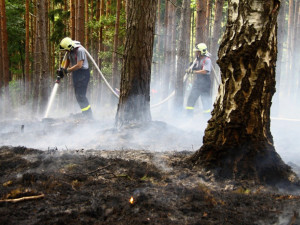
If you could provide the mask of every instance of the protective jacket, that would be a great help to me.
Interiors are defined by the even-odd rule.
[[[209,111],[211,106],[210,90],[211,86],[211,80],[210,76],[211,68],[211,61],[210,57],[206,56],[202,56],[204,57],[198,57],[196,62],[193,68],[193,71],[201,70],[205,70],[208,72],[205,74],[194,74],[195,78],[193,84],[191,92],[188,98],[187,103],[186,109],[190,111],[191,113],[194,108],[194,106],[200,95],[201,99],[203,111]]]
[[[72,77],[76,99],[81,109],[82,113],[88,117],[92,117],[92,114],[91,107],[88,100],[86,96],[88,84],[90,79],[90,73],[88,61],[85,52],[83,48],[79,46],[70,51],[68,55],[68,59],[70,60],[72,66],[76,65],[79,61],[83,60],[83,64],[81,68],[77,70],[72,72]]]

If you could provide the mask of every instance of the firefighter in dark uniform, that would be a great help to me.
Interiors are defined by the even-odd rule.
[[[193,73],[195,77],[194,80],[193,84],[192,89],[188,98],[186,107],[187,113],[188,116],[192,116],[194,111],[194,106],[200,95],[202,97],[201,98],[203,113],[207,114],[210,113],[211,107],[211,99],[210,95],[211,80],[210,75],[212,66],[210,57],[207,55],[209,55],[206,44],[202,43],[200,43],[195,46],[194,52],[196,52],[196,55],[197,59],[195,65],[190,69],[192,70],[187,72],[192,73]]]
[[[74,88],[76,99],[79,105],[84,116],[89,119],[93,118],[91,107],[88,100],[86,96],[87,89],[90,78],[89,66],[85,50],[80,44],[78,44],[70,38],[66,36],[60,43],[60,49],[68,51],[67,59],[65,64],[63,68],[61,68],[59,73],[62,77],[66,74],[72,72],[72,77]],[[69,67],[70,63],[72,65]]]

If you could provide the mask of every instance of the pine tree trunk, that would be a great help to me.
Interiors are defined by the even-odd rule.
[[[76,30],[75,30],[76,28],[75,23],[76,25],[75,12],[75,1],[77,0],[70,0],[70,29],[71,39],[75,40],[73,39],[75,39]]]
[[[127,2],[127,13],[126,34],[125,49],[123,65],[121,76],[121,82],[120,95],[116,119],[116,126],[119,127],[133,123],[144,124],[151,121],[150,104],[150,92],[151,70],[154,37],[157,0],[142,1],[140,0],[132,0]]]
[[[282,65],[284,65],[282,62],[284,49],[285,37],[287,30],[285,25],[286,11],[286,1],[281,1],[281,6],[279,11],[278,22],[278,33],[277,37],[278,41],[277,47],[278,45],[278,51],[276,69],[276,89],[277,93],[274,97],[272,108],[272,114],[276,116],[279,112],[279,108],[280,100],[279,95],[280,97],[280,93],[285,92],[284,89],[281,89],[281,83]]]
[[[117,10],[116,14],[115,31],[114,38],[113,51],[112,66],[113,64],[112,73],[112,87],[114,88],[118,88],[120,80],[119,78],[118,63],[118,57],[117,53],[118,49],[119,31],[120,18],[121,0],[117,0]],[[115,96],[111,96],[113,97],[114,100],[115,98]]]
[[[158,0],[157,13],[157,23],[156,30],[157,36],[156,53],[157,57],[156,55],[155,67],[156,67],[153,79],[152,81],[153,87],[157,89],[161,84],[161,71],[160,73],[161,67],[161,52],[162,40],[163,40],[161,37],[162,33],[161,31],[162,27],[161,14],[161,0]]]
[[[29,0],[26,0],[25,7],[25,33],[26,37],[25,42],[25,84],[24,82],[25,88],[25,100],[26,102],[29,98],[30,94],[30,88],[31,88],[30,84],[31,80],[30,73],[30,60],[29,39],[30,41],[29,32],[29,22],[30,24],[29,15]]]
[[[9,65],[8,50],[7,48],[8,44],[8,40],[6,22],[6,17],[5,4],[5,0],[1,0],[1,23],[1,28],[2,44],[1,42],[2,48],[2,65],[3,71],[2,69],[3,77],[3,82],[5,89],[5,93],[8,94],[8,87],[10,78],[9,77]]]
[[[206,16],[207,4],[207,0],[196,0],[196,8],[197,12],[196,21],[196,44],[201,42],[205,43],[207,38],[206,35]]]
[[[300,79],[300,64],[299,66],[300,57],[298,53],[300,52],[300,44],[299,46],[300,40],[300,3],[298,0],[297,5],[297,10],[295,14],[297,19],[296,21],[295,38],[295,53],[296,53],[293,58],[294,62],[295,69],[294,69],[296,76],[297,81],[296,92],[296,101],[298,101],[300,96],[300,83],[299,85]]]
[[[219,46],[218,42],[220,38],[221,32],[222,13],[223,11],[224,0],[216,0],[216,7],[215,12],[214,25],[213,34],[211,51],[212,57],[213,59],[217,59],[217,50]]]
[[[39,98],[40,96],[39,92],[40,88],[40,79],[41,63],[40,58],[41,60],[41,45],[40,47],[41,42],[41,38],[40,21],[39,10],[40,12],[40,1],[36,1],[35,16],[36,14],[35,21],[35,26],[34,31],[35,29],[34,48],[34,58],[33,81],[33,98],[32,111],[34,116],[38,113],[39,105]]]
[[[170,62],[169,57],[170,56],[169,49],[169,25],[169,19],[170,9],[169,5],[172,4],[167,0],[165,2],[165,8],[164,27],[164,45],[163,43],[164,54],[163,65],[169,65]],[[161,88],[162,96],[163,99],[167,97],[169,92],[169,79],[168,66],[165,66],[162,71],[163,76],[162,79],[163,80]]]
[[[219,94],[212,113],[212,117],[208,123],[203,140],[203,145],[191,158],[192,162],[213,172],[220,178],[248,179],[270,183],[280,181],[286,181],[297,178],[276,152],[273,143],[273,139],[270,129],[270,110],[272,97],[275,91],[275,72],[277,56],[277,16],[280,2],[271,0],[263,1],[256,1],[254,5],[251,0],[247,0],[237,3],[229,1],[227,26],[218,54],[219,58],[218,63],[222,73],[222,83],[219,89]]]
[[[48,35],[48,24],[47,19],[46,21],[48,8],[47,0],[40,0],[40,7],[38,12],[40,20],[39,27],[40,32],[41,30],[40,36],[41,56],[40,60],[41,64],[40,72],[41,96],[39,104],[39,107],[40,113],[44,113],[46,109],[47,101],[48,103],[49,91],[49,79],[50,75],[49,68],[49,64]]]
[[[178,55],[177,70],[176,77],[175,94],[175,98],[174,102],[175,106],[175,111],[180,113],[181,111],[182,113],[183,105],[183,99],[184,91],[183,78],[189,62],[189,41],[188,43],[189,38],[187,38],[188,28],[187,24],[191,23],[190,22],[190,17],[188,17],[188,10],[190,7],[191,1],[189,0],[183,0],[182,3],[181,11],[180,26],[179,44],[178,49]]]
[[[77,21],[77,40],[84,45],[85,41],[85,10],[85,6],[84,1],[80,0],[78,0],[77,5],[77,13],[76,17]]]
[[[2,48],[2,70],[3,76],[4,96],[4,103],[5,113],[7,116],[11,114],[11,109],[10,111],[11,106],[9,88],[10,75],[9,72],[9,64],[8,47],[7,49],[8,42],[7,27],[6,20],[5,1],[6,0],[1,0],[0,10],[1,14],[1,34],[2,44],[1,42]]]
[[[84,25],[85,29],[85,42],[84,44],[86,49],[88,50],[90,46],[90,41],[89,34],[90,30],[88,26],[89,18],[89,0],[85,0],[85,8],[84,6],[85,14],[85,23],[84,21],[85,27]]]
[[[2,31],[3,33],[2,26],[2,21],[0,21],[0,93],[2,97],[2,92],[3,92],[2,88],[4,85],[4,81],[3,64],[3,51],[2,47],[3,49],[2,38]],[[2,108],[1,106],[1,110],[0,113],[4,113],[3,111],[4,105]],[[0,19],[2,19],[1,15],[0,14]],[[0,3],[1,4],[2,4],[1,1]],[[1,8],[1,6],[0,4],[0,8]],[[3,103],[2,104],[3,106]]]

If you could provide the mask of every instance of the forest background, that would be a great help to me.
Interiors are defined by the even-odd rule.
[[[50,93],[56,78],[56,71],[59,67],[63,55],[58,46],[61,39],[68,36],[75,40],[79,40],[96,61],[99,67],[113,88],[118,91],[119,87],[126,28],[126,0],[1,0],[0,47],[0,119],[26,116],[33,117],[40,117],[44,114]],[[214,84],[213,95],[215,95],[220,77],[218,67],[216,63],[219,43],[226,26],[228,2],[224,0],[195,0],[189,1],[190,8],[183,12],[183,0],[158,0],[156,26],[151,83],[151,102],[155,104],[164,99],[176,88],[181,84],[176,81],[178,64],[178,58],[184,58],[186,68],[193,59],[193,47],[196,43],[203,42],[207,44],[213,62],[214,72],[212,77]],[[273,99],[272,115],[292,117],[300,113],[297,101],[299,94],[299,77],[300,73],[299,56],[300,30],[300,0],[281,1],[280,13],[278,20],[278,54],[276,78],[276,93]],[[101,110],[116,110],[117,102],[115,97],[106,87],[96,69],[92,66],[92,74],[88,92],[89,99],[99,115]],[[80,111],[74,97],[71,77],[66,77],[60,86],[53,110],[51,115],[60,115]],[[186,27],[179,26],[182,12],[187,20]],[[187,54],[182,54],[179,47],[183,41]],[[173,102],[164,105],[164,110],[171,109]],[[178,35],[185,29],[183,40]]]

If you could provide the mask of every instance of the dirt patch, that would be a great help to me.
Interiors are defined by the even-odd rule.
[[[182,164],[182,160],[189,156],[192,152],[152,152],[141,150],[106,151],[88,150],[61,151],[54,149],[43,151],[21,147],[10,147],[2,146],[0,150],[0,199],[0,224],[145,224],[259,224],[299,224],[300,220],[298,216],[300,205],[300,197],[294,193],[284,193],[280,190],[268,187],[245,183],[241,184],[230,181],[218,183],[208,174]],[[20,199],[16,202],[8,202],[9,199]],[[133,196],[133,204],[129,201]]]

